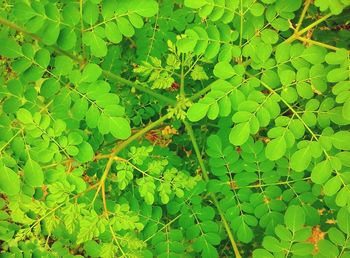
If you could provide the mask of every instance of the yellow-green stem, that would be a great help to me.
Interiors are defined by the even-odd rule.
[[[109,71],[105,71],[104,69],[103,74],[104,76],[109,79],[117,81],[128,86],[133,87],[138,90],[148,94],[149,95],[153,97],[170,105],[174,106],[177,104],[176,100],[174,100],[170,98],[158,93],[154,91],[149,88],[145,87],[140,84],[136,82],[133,82],[129,80],[125,79],[120,76]]]
[[[323,22],[328,19],[328,18],[332,16],[332,14],[330,14],[323,16],[323,17],[311,24],[304,28],[298,32],[298,35],[301,35],[313,28],[317,26],[319,24]]]
[[[339,48],[331,45],[316,41],[306,38],[302,37],[298,37],[297,39],[301,41],[312,45],[316,45],[329,49],[336,51],[340,49]]]
[[[102,197],[104,208],[104,212],[107,217],[108,217],[108,211],[106,206],[105,193],[104,194],[105,186],[105,182],[107,178],[116,155],[125,148],[131,143],[135,140],[143,135],[150,130],[158,126],[163,123],[163,122],[169,118],[168,114],[162,117],[161,117],[133,135],[129,138],[116,146],[109,155],[109,157],[103,173],[101,178],[99,182],[99,185],[92,202],[93,204],[101,188],[102,190]]]
[[[303,34],[313,28],[327,19],[331,16],[333,15],[331,14],[329,14],[312,23],[303,29],[299,31],[296,31],[295,34],[294,34],[284,41],[286,43],[290,43],[294,41]]]
[[[295,29],[296,32],[298,32],[302,24],[305,17],[307,11],[312,1],[313,0],[306,0],[305,3],[305,4],[300,17]]]
[[[213,202],[217,209],[225,229],[227,234],[229,238],[235,254],[235,258],[239,258],[243,257],[241,256],[236,243],[230,226],[227,221],[218,201],[215,194],[210,192],[210,196]],[[198,145],[191,125],[188,122],[184,121],[183,122],[186,128],[188,134],[191,140],[197,159],[201,168],[203,177],[205,181],[209,181],[209,177]]]
[[[184,54],[182,54],[181,63],[181,68],[180,81],[181,79],[180,84],[180,94],[181,96],[185,96],[185,92],[184,88],[185,86],[184,81],[185,77],[184,72]]]

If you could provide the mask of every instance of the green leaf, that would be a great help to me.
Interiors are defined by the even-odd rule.
[[[270,141],[267,145],[265,150],[265,154],[268,159],[273,160],[277,160],[281,158],[285,154],[287,146],[284,136],[281,136],[277,138]]]
[[[91,256],[92,257],[99,257],[99,255],[101,251],[101,246],[95,241],[91,240],[84,243],[84,249],[87,255]]]
[[[59,56],[55,58],[55,72],[57,72],[62,75],[66,75],[70,73],[72,71],[73,67],[73,62],[69,57],[65,56]]]
[[[205,117],[208,111],[209,107],[210,106],[205,104],[199,103],[195,103],[188,109],[187,114],[187,118],[192,122],[196,122],[200,120]]]
[[[47,45],[51,45],[55,44],[59,36],[60,30],[60,28],[59,23],[49,21],[44,27],[43,34],[46,36],[42,37],[43,42]]]
[[[274,258],[274,256],[270,253],[267,251],[263,249],[255,249],[253,252],[253,258]]]
[[[25,166],[24,167],[24,179],[27,184],[33,187],[39,187],[43,185],[44,179],[44,175],[43,171],[41,167],[38,163],[31,159],[28,159]]]
[[[333,146],[338,149],[341,150],[350,150],[350,132],[348,131],[340,131],[331,136]]]
[[[195,9],[201,8],[203,6],[207,3],[205,0],[185,0],[185,2],[184,2],[186,7],[192,8]]]
[[[325,58],[327,52],[326,49],[318,46],[313,45],[305,49],[302,55],[303,58],[312,64],[318,64],[323,62]]]
[[[300,0],[291,1],[287,0],[278,0],[276,4],[276,10],[278,13],[287,12],[293,12],[299,9],[302,3],[302,1]]]
[[[88,126],[88,127],[92,128],[96,128],[97,127],[100,116],[100,113],[98,109],[95,105],[91,105],[86,114],[86,122]]]
[[[233,145],[238,146],[242,145],[243,144],[248,140],[250,133],[250,126],[249,122],[244,122],[236,125],[231,129],[229,137],[229,140]]]
[[[343,106],[342,112],[343,116],[346,120],[350,120],[350,98],[348,98],[345,102]]]
[[[178,40],[176,44],[180,53],[187,53],[193,51],[196,46],[198,39],[199,41],[199,37],[198,35],[194,30],[190,29],[188,29],[187,31],[186,29],[186,34],[179,40]]]
[[[33,123],[33,118],[31,113],[26,109],[21,108],[21,109],[18,110],[16,114],[18,120],[24,124],[28,124]]]
[[[102,38],[95,33],[93,32],[87,32],[83,34],[83,40],[86,45],[90,46],[92,54],[97,57],[102,57],[106,56],[108,51],[106,43]]]
[[[342,185],[342,179],[338,176],[336,176],[327,181],[325,185],[324,186],[324,194],[328,196],[332,196],[338,192]]]
[[[336,68],[328,72],[327,77],[327,81],[330,82],[338,82],[343,81],[349,78],[349,70],[345,68],[341,67],[343,68]]]
[[[0,167],[0,190],[9,196],[18,194],[20,191],[20,180],[18,176],[14,171],[9,168],[6,167],[2,165]]]
[[[94,64],[90,64],[86,65],[82,73],[82,75],[81,80],[84,82],[94,82],[99,78],[102,73],[102,70],[98,65]]]
[[[260,3],[254,3],[251,7],[250,9],[249,9],[252,14],[252,15],[257,16],[261,16],[264,12],[265,8],[264,5],[263,5]]]
[[[83,142],[83,138],[80,133],[75,132],[71,132],[68,136],[68,143],[71,145],[77,145]]]
[[[14,58],[22,56],[22,52],[20,47],[15,40],[8,38],[0,38],[0,43],[1,41],[0,48],[0,56],[2,56],[10,58]]]
[[[98,5],[91,2],[91,1],[84,3],[84,8],[82,14],[83,12],[83,20],[90,25],[92,25],[96,23],[98,19],[99,15],[99,9]]]
[[[305,223],[305,213],[303,209],[299,206],[292,205],[287,208],[284,218],[284,221],[288,229],[289,229],[293,232],[295,232],[302,228],[304,228],[303,227]]]
[[[156,1],[152,0],[134,0],[132,1],[131,2],[132,10],[133,10],[138,14],[144,17],[151,17],[158,13],[158,4]]]
[[[115,138],[124,140],[131,136],[131,130],[129,122],[124,118],[120,117],[112,117],[110,120],[110,124],[109,126],[111,134],[112,134]]]
[[[120,43],[122,39],[122,35],[117,25],[113,22],[107,22],[105,26],[105,32],[107,39],[114,43]]]
[[[238,228],[237,233],[238,239],[244,243],[248,243],[252,240],[254,235],[252,230],[246,223],[242,222]]]
[[[341,208],[338,213],[337,216],[337,222],[338,226],[345,234],[350,235],[350,216],[349,211],[345,208]]]
[[[296,243],[292,245],[291,251],[294,255],[305,256],[307,254],[311,255],[314,249],[314,248],[313,244],[309,243]]]
[[[281,225],[277,225],[275,228],[275,232],[278,237],[282,240],[287,241],[291,241],[293,238],[293,236],[291,232],[285,227]]]
[[[79,148],[79,152],[75,157],[75,159],[82,163],[89,162],[87,161],[92,161],[94,156],[94,152],[90,144],[86,142],[82,142],[81,144],[77,146]]]
[[[326,55],[325,58],[326,62],[329,64],[334,64],[332,65],[339,64],[340,64],[347,60],[348,56],[348,51],[345,49],[340,49],[335,52],[331,52]]]
[[[274,237],[270,236],[266,236],[265,238],[264,236],[263,242],[262,244],[264,248],[271,252],[279,252],[283,251],[283,246],[281,246],[280,242]]]
[[[235,71],[229,62],[223,61],[224,62],[220,62],[215,65],[214,70],[213,72],[216,77],[223,79],[227,79],[235,75]]]
[[[291,167],[293,169],[298,172],[301,172],[305,170],[309,165],[311,161],[311,155],[310,148],[308,147],[306,147],[299,150],[294,153],[293,154],[290,161]]]
[[[15,97],[9,97],[3,104],[3,111],[6,113],[13,113],[17,112],[22,105],[19,98]]]
[[[275,57],[278,63],[283,63],[290,59],[290,44],[284,43],[277,45],[277,47],[275,53]]]
[[[322,161],[317,164],[316,165],[313,169],[311,175],[311,179],[314,183],[321,184],[322,184],[331,176],[332,172],[332,169],[329,159]]]
[[[134,27],[131,24],[126,18],[122,17],[117,19],[117,25],[119,30],[124,36],[128,37],[132,37],[135,33]]]
[[[320,240],[317,245],[318,245],[318,247],[319,253],[324,254],[326,254],[325,257],[338,257],[339,253],[338,248],[329,241],[324,239],[322,240]]]

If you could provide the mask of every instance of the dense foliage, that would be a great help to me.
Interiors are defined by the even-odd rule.
[[[258,258],[291,257],[350,258],[350,153],[349,10],[350,0],[79,0],[3,0],[0,9],[0,257],[249,257]]]

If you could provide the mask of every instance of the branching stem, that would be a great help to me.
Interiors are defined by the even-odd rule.
[[[166,120],[170,118],[168,114],[166,115],[161,117],[133,135],[131,137],[117,145],[112,151],[109,155],[108,160],[101,178],[98,184],[99,184],[98,188],[93,199],[92,204],[96,199],[98,194],[102,189],[102,196],[104,207],[104,213],[107,217],[108,215],[108,211],[106,206],[105,193],[105,182],[110,171],[113,163],[117,154],[124,149],[131,143],[143,135],[150,130],[160,125]]]
[[[306,0],[305,3],[305,4],[300,17],[295,29],[296,32],[298,32],[302,24],[305,17],[307,11],[312,1],[313,0]]]
[[[298,37],[297,39],[303,42],[313,45],[321,46],[322,47],[336,51],[340,49],[340,48],[327,44],[320,42],[316,41],[303,37]]]
[[[136,82],[133,82],[129,80],[125,79],[120,76],[109,71],[105,71],[104,69],[103,74],[106,78],[120,82],[122,84],[133,87],[138,90],[148,94],[149,95],[157,99],[170,105],[174,106],[177,104],[176,100],[174,100],[170,98],[158,93],[154,91],[149,88],[145,87],[140,84]]]
[[[284,41],[286,43],[290,43],[296,40],[303,34],[311,29],[315,27],[319,24],[323,22],[328,19],[328,18],[332,16],[332,14],[328,14],[323,17],[312,23],[306,27],[299,31],[296,30],[294,34]]]
[[[220,215],[221,219],[226,231],[229,238],[234,251],[235,255],[236,258],[240,258],[243,256],[241,256],[236,243],[232,232],[230,226],[227,221],[218,201],[215,194],[210,192],[210,196]],[[201,168],[203,177],[205,181],[209,181],[209,177],[198,145],[191,125],[187,122],[183,121],[189,136],[193,145],[194,150],[200,166]]]

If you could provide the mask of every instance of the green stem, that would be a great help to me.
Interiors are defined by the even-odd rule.
[[[319,19],[313,23],[309,25],[303,29],[298,32],[298,35],[301,35],[313,28],[319,24],[323,22],[328,19],[328,18],[332,16],[332,14],[327,14],[329,15],[326,15],[320,19]]]
[[[235,254],[235,258],[239,258],[243,257],[241,256],[239,251],[229,224],[228,223],[217,199],[214,193],[210,193],[210,196],[219,213],[220,216],[226,231],[229,238]],[[183,122],[186,128],[188,134],[191,140],[197,158],[202,171],[202,174],[205,181],[209,181],[208,171],[206,169],[204,162],[202,158],[201,153],[194,134],[192,127],[188,122],[184,121]]]
[[[94,203],[97,197],[97,196],[101,189],[104,190],[104,185],[116,155],[125,148],[131,143],[138,138],[150,130],[158,126],[163,123],[163,122],[169,118],[169,115],[164,115],[166,116],[161,117],[133,135],[129,138],[116,146],[109,155],[109,157],[103,173],[101,179],[100,179],[98,188],[93,199],[92,203]],[[108,217],[108,212],[106,207],[104,207],[104,211],[106,216]],[[104,193],[102,191],[102,195],[104,203],[105,203],[104,197]]]
[[[180,81],[181,79],[180,84],[180,94],[181,96],[185,96],[184,86],[185,87],[184,81],[185,77],[184,72],[184,54],[182,54],[181,63],[181,68]]]
[[[157,99],[173,106],[174,106],[178,103],[176,101],[170,98],[156,92],[146,87],[145,87],[138,83],[125,79],[120,76],[109,71],[104,70],[103,73],[103,75],[107,78],[120,82],[122,84],[124,84],[134,88],[156,98]]]
[[[133,135],[125,141],[118,145],[116,147],[114,151],[114,155],[118,154],[121,151],[131,143],[135,140],[154,128],[159,126],[165,121],[171,117],[167,114],[161,117],[157,120],[151,123]],[[114,159],[114,156],[113,157]]]
[[[192,127],[187,121],[183,121],[184,124],[186,128],[188,134],[190,138],[193,145],[194,150],[200,166],[202,170],[202,174],[205,181],[208,181],[209,179],[208,173],[204,164],[199,147],[195,138],[195,136]]]
[[[340,49],[339,48],[331,45],[316,41],[306,38],[302,37],[298,37],[297,39],[303,42],[308,43],[314,45],[316,45],[326,48],[336,51]]]
[[[210,84],[201,90],[197,92],[189,98],[192,101],[194,101],[198,99],[209,91],[211,90],[211,84]]]
[[[331,14],[329,14],[312,23],[303,29],[297,32],[284,41],[286,43],[290,43],[294,41],[303,34],[313,28],[327,19],[331,16],[333,15]]]
[[[296,32],[298,32],[302,24],[305,17],[307,11],[312,1],[313,0],[306,0],[305,3],[305,5],[303,9],[300,17],[295,29]]]
[[[41,41],[41,38],[40,38],[34,34],[30,33],[26,31],[22,28],[17,25],[18,24],[13,23],[8,20],[1,17],[0,18],[0,24],[4,25],[19,32],[21,32],[32,37],[34,39],[38,41]]]
[[[243,27],[244,19],[243,4],[243,0],[240,0],[240,35],[239,44],[240,48],[242,48],[243,38]]]

